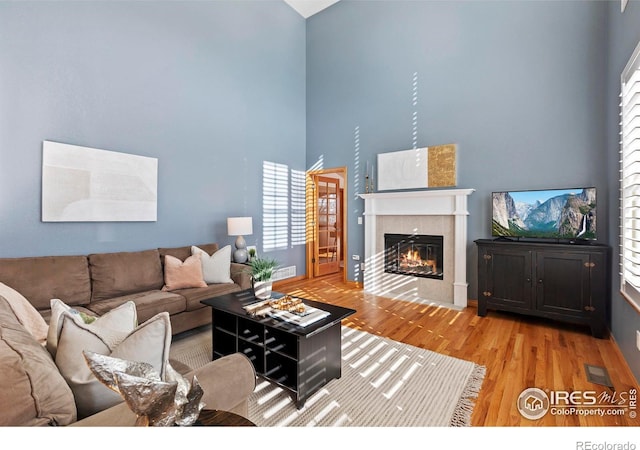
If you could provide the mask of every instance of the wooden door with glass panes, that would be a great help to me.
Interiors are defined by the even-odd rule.
[[[320,276],[338,272],[340,269],[340,235],[341,231],[340,218],[340,192],[339,179],[335,178],[320,176],[315,177],[315,235],[314,256],[315,260],[314,269],[314,276]]]

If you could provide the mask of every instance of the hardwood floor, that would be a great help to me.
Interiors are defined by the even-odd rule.
[[[486,376],[472,416],[472,426],[639,426],[640,419],[630,417],[630,410],[621,416],[609,415],[616,408],[605,408],[604,416],[575,414],[562,415],[547,413],[543,418],[534,421],[523,418],[516,407],[517,398],[525,388],[535,387],[547,391],[595,391],[596,395],[611,395],[616,402],[621,394],[639,387],[613,339],[596,339],[591,336],[588,329],[545,320],[492,311],[485,317],[477,317],[477,302],[472,302],[464,311],[388,299],[365,293],[353,283],[344,283],[340,274],[315,279],[275,284],[274,290],[302,297],[356,309],[357,313],[343,321],[343,325],[451,356],[475,362],[486,367]],[[588,382],[583,364],[606,367],[615,389]]]

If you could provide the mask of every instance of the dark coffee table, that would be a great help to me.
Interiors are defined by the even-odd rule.
[[[330,381],[341,377],[341,320],[357,312],[355,310],[325,303],[303,299],[304,304],[328,312],[328,316],[304,327],[279,319],[267,316],[249,316],[242,307],[259,301],[250,289],[205,300],[201,303],[212,307],[212,329],[213,359],[241,351],[251,360],[258,375],[276,384],[290,392],[298,408],[302,407],[307,399]],[[272,298],[283,297],[283,293],[273,292]]]

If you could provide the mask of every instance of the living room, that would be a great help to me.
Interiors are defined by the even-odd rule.
[[[267,240],[263,203],[265,171],[274,164],[288,174],[346,167],[346,224],[345,279],[363,283],[359,257],[364,258],[363,199],[365,170],[382,153],[452,143],[457,145],[457,187],[476,190],[469,196],[466,270],[469,299],[477,299],[478,272],[474,240],[491,237],[491,192],[502,190],[596,186],[600,201],[597,239],[617,251],[619,237],[619,77],[640,38],[640,2],[629,1],[623,13],[619,1],[576,2],[572,1],[340,1],[306,19],[282,0],[262,1],[122,2],[99,1],[83,2],[0,2],[0,109],[0,189],[1,257],[86,254],[188,245],[203,242],[233,243],[226,226],[228,217],[251,216],[254,232],[246,242],[302,276],[308,271],[305,244],[290,237],[274,244]],[[43,140],[152,157],[158,160],[157,220],[149,222],[45,222],[41,221]],[[636,343],[640,315],[620,294],[617,256],[611,260],[611,332],[635,379],[640,380],[640,359]]]

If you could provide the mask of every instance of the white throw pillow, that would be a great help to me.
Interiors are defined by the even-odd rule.
[[[112,330],[91,324],[87,324],[76,314],[64,312],[60,318],[61,324],[55,361],[58,368],[70,387],[74,395],[79,419],[89,416],[124,401],[121,396],[104,385],[91,372],[82,352],[85,350],[130,361],[150,363],[163,379],[168,361],[172,333],[168,312],[159,313],[133,330],[118,341],[112,341],[118,334]]]
[[[110,330],[109,333],[116,335],[112,339],[120,340],[129,333],[135,329],[137,325],[137,310],[134,302],[129,301],[106,313],[88,325],[95,329]],[[75,314],[81,319],[86,322],[79,312],[59,299],[53,299],[50,301],[51,309],[51,316],[48,330],[46,346],[49,352],[55,360],[61,325],[61,317],[63,313]]]
[[[47,338],[48,326],[45,320],[35,308],[24,296],[14,289],[0,281],[0,296],[5,298],[18,320],[33,337],[40,343],[44,345]]]
[[[196,246],[191,247],[192,256],[198,254],[201,256],[201,260],[204,280],[207,284],[222,283],[234,283],[230,275],[231,253],[231,246],[228,245],[216,251],[213,255],[210,255],[205,251]]]

